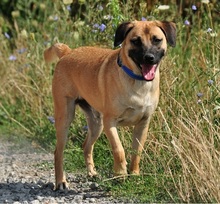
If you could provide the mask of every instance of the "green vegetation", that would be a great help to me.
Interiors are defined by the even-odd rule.
[[[100,138],[95,146],[94,159],[100,176],[98,180],[101,186],[115,196],[131,197],[141,202],[220,202],[220,63],[220,21],[219,16],[220,6],[218,1],[211,1],[215,3],[202,3],[196,8],[191,5],[187,9],[187,17],[178,16],[176,1],[171,1],[168,10],[163,10],[155,4],[151,11],[147,13],[146,1],[123,4],[116,0],[112,0],[107,3],[100,1],[89,1],[85,4],[82,0],[76,13],[71,12],[76,7],[68,5],[68,0],[62,1],[26,1],[18,0],[13,9],[3,0],[0,4],[1,8],[10,12],[3,13],[0,9],[0,77],[0,132],[4,133],[25,135],[41,145],[50,149],[54,149],[55,139],[55,129],[47,118],[53,115],[53,108],[51,94],[51,82],[54,66],[46,65],[43,59],[43,49],[58,41],[68,44],[72,48],[85,45],[99,45],[107,47],[113,47],[114,32],[119,22],[142,18],[162,20],[176,20],[178,32],[177,47],[169,49],[161,71],[161,94],[159,106],[151,122],[148,138],[143,153],[141,164],[142,176],[129,176],[124,182],[120,182],[112,177],[112,159],[111,150],[104,135]],[[86,124],[82,113],[78,109],[76,119],[70,130],[70,137],[65,154],[65,168],[70,172],[84,172],[85,166],[81,146],[86,134],[85,128]],[[128,162],[131,152],[130,144],[131,140],[131,128],[119,128],[120,135],[127,154]]]

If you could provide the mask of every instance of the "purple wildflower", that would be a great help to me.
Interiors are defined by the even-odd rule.
[[[207,29],[207,33],[209,33],[213,31],[211,30],[213,29],[209,28]]]
[[[147,20],[144,16],[143,18],[142,16],[141,21],[146,21]]]
[[[92,26],[95,28],[99,28],[99,23],[98,25],[97,23]]]
[[[49,123],[54,124],[55,122],[55,121],[54,117],[50,116],[47,117],[47,119],[51,122]]]
[[[88,126],[83,126],[82,129],[84,131],[88,131]]]
[[[195,11],[197,10],[197,7],[194,5],[192,5],[192,10]]]
[[[99,27],[100,31],[102,32],[106,29],[106,25],[105,24],[101,24]]]
[[[208,79],[208,84],[211,85],[215,82],[214,81],[210,79],[209,81]]]
[[[203,93],[199,92],[198,94],[197,92],[197,97],[200,98],[203,96]]]
[[[185,20],[184,24],[187,26],[191,25],[189,24],[191,23],[187,20]]]
[[[10,55],[9,58],[10,61],[14,61],[18,59],[17,58],[15,55]]]
[[[10,35],[6,32],[4,34],[7,39],[10,39]]]
[[[104,24],[99,25],[99,23],[98,25],[97,23],[93,25],[93,28],[97,28],[98,29],[102,32],[106,29],[106,25]]]
[[[71,11],[71,6],[69,5],[67,5],[66,8],[68,11]]]

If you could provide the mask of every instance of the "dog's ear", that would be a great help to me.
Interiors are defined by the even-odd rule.
[[[176,43],[176,27],[175,23],[171,22],[163,21],[161,22],[157,22],[158,25],[164,33],[166,37],[168,44],[172,46],[173,47],[175,47]]]
[[[120,45],[124,40],[127,35],[131,30],[134,26],[134,24],[130,22],[126,22],[121,24],[120,24],[116,30],[114,43],[114,47],[116,47]]]

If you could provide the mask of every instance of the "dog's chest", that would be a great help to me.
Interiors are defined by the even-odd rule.
[[[121,103],[121,110],[123,110],[117,119],[118,125],[134,125],[139,122],[142,118],[146,118],[151,115],[154,111],[157,105],[158,99],[153,94],[149,92],[144,94],[145,93],[133,93],[130,97],[125,99],[125,100],[122,99],[120,105]]]

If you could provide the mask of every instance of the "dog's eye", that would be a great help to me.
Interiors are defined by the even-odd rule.
[[[159,38],[158,38],[155,36],[153,36],[153,42],[157,44],[158,44],[163,40]]]
[[[140,37],[135,38],[131,39],[131,43],[134,45],[139,46],[142,44]]]

